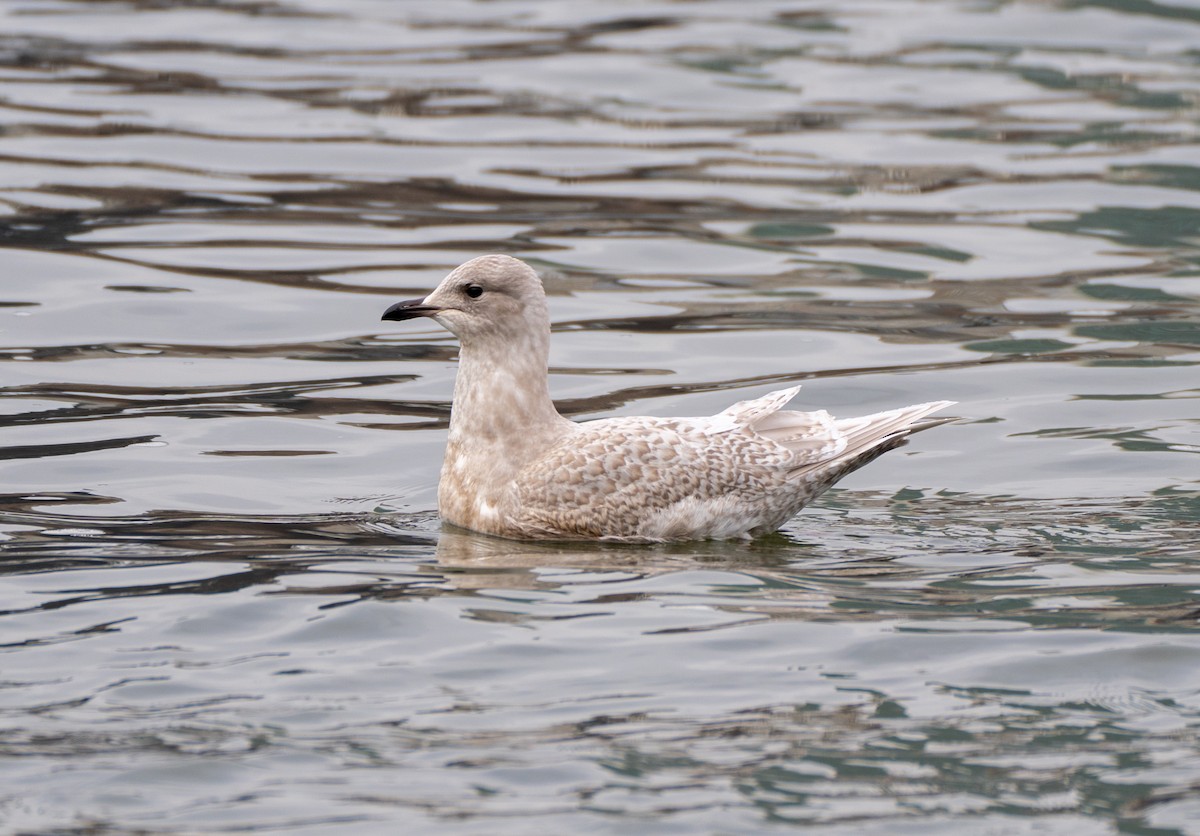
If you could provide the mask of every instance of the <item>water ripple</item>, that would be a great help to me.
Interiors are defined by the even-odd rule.
[[[825,833],[1191,832],[1197,783],[1196,572],[1197,213],[1195,9],[1130,0],[1072,3],[533,3],[227,2],[0,3],[0,369],[0,467],[0,816],[13,833],[431,831],[754,832],[809,826]],[[872,464],[767,540],[633,548],[504,543],[440,528],[433,506],[456,347],[433,327],[384,328],[377,317],[391,301],[424,293],[453,266],[484,251],[518,254],[544,275],[554,324],[551,390],[566,415],[703,414],[773,386],[804,381],[800,404],[846,414],[941,398],[959,400],[962,420]]]

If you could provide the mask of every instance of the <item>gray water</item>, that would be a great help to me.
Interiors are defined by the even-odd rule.
[[[1181,0],[790,2],[184,2],[0,1],[0,422],[0,821],[5,833],[640,833],[1003,834],[1200,833],[1200,479],[1197,399],[1200,395],[1200,6]],[[455,342],[430,322],[380,323],[387,304],[427,292],[452,266],[487,251],[519,255],[544,274],[554,322],[551,392],[571,417],[701,414],[800,381],[797,407],[853,414],[933,399],[957,399],[960,422],[929,432],[853,475],[769,539],[638,548],[526,546],[440,530],[434,500],[455,365]]]

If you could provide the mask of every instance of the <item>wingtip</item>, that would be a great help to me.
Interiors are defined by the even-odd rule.
[[[956,401],[937,401],[921,404],[916,408],[927,407],[907,429],[908,433],[918,432],[958,421],[960,417],[954,416],[942,416],[926,418],[926,416],[956,404]]]
[[[763,398],[780,398],[784,405],[796,396],[802,387],[802,384],[794,384],[794,385],[771,391]],[[786,400],[782,399],[786,396]]]

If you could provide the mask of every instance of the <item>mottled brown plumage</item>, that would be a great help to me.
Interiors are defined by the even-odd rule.
[[[512,538],[653,541],[750,536],[773,531],[842,476],[904,442],[909,434],[950,420],[924,418],[952,402],[927,403],[851,419],[835,419],[823,411],[803,413],[781,410],[800,387],[773,392],[706,418],[619,417],[575,424],[558,414],[547,390],[549,319],[541,282],[529,266],[509,256],[489,255],[473,259],[450,273],[427,298],[394,304],[382,317],[393,321],[428,315],[460,337],[462,345],[447,447],[439,485],[439,509],[445,521],[480,532]]]

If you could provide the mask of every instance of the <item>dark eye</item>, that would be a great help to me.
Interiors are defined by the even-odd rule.
[[[474,284],[470,284],[465,287],[465,293],[471,298],[479,298],[483,293],[483,289],[481,286]]]

